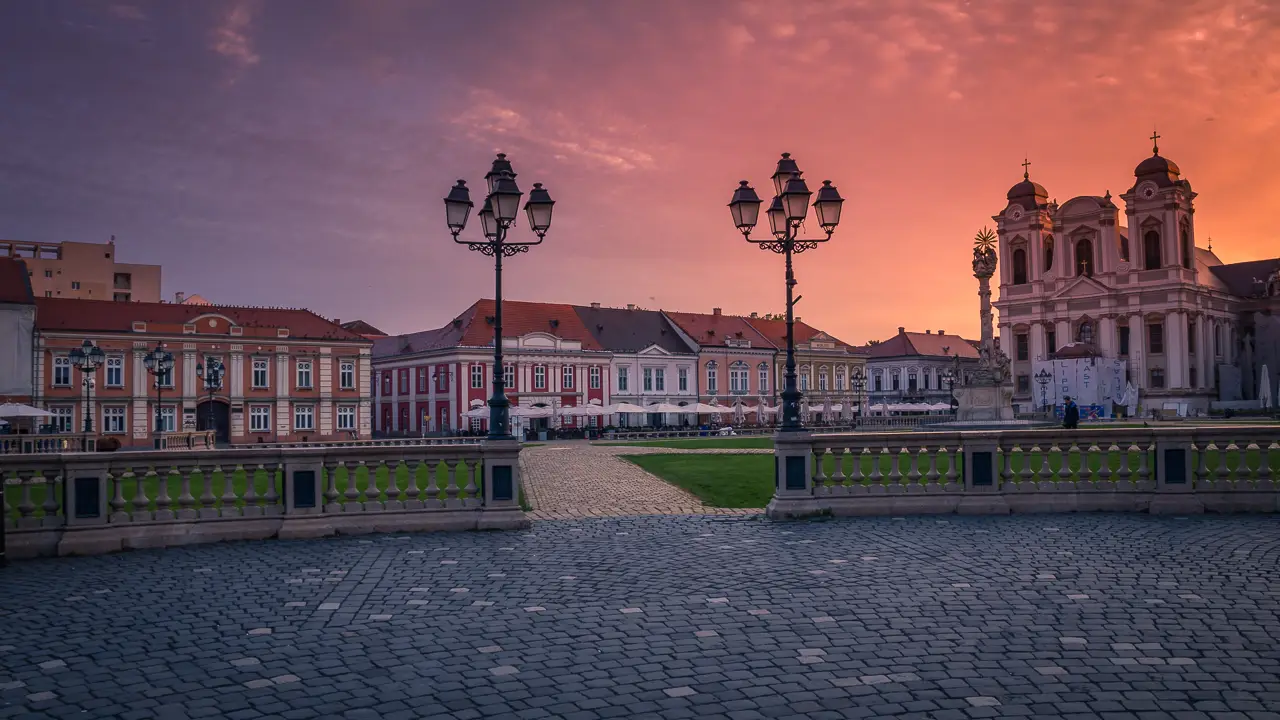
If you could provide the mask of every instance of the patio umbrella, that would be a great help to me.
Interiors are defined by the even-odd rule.
[[[1268,409],[1272,407],[1273,403],[1271,383],[1267,365],[1263,364],[1261,368],[1260,375],[1260,389],[1259,396],[1260,404],[1263,409]]]
[[[604,409],[610,414],[619,413],[637,413],[642,414],[650,412],[648,409],[628,402],[622,402],[608,406]]]
[[[684,411],[696,414],[718,414],[728,412],[733,412],[732,408],[727,408],[722,406],[707,404],[699,402],[689,406],[685,406]]]
[[[649,412],[662,413],[686,413],[690,412],[687,407],[677,405],[670,403],[658,403],[649,407]]]
[[[17,403],[4,403],[0,405],[0,418],[46,417],[51,417],[55,415],[52,412],[31,406]]]
[[[463,417],[470,418],[487,418],[489,415],[489,408],[485,406],[474,408],[463,413]]]

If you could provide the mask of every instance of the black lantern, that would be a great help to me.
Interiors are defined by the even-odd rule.
[[[497,237],[498,233],[498,223],[493,212],[491,200],[487,197],[479,214],[482,231],[485,237],[491,240]]]
[[[770,208],[766,212],[772,234],[779,239],[784,239],[790,231],[786,216],[786,213],[780,196],[774,196],[771,202]]]
[[[464,180],[460,178],[444,200],[446,207],[446,220],[451,232],[455,238],[464,229],[471,209],[474,205],[470,198],[469,191]]]
[[[840,196],[836,187],[832,185],[830,180],[824,180],[823,185],[819,190],[813,206],[819,223],[829,236],[833,233],[840,220],[841,208],[844,201]]]
[[[498,222],[506,226],[510,226],[518,216],[522,194],[515,181],[513,173],[506,173],[497,179],[494,190],[490,195],[493,213]]]
[[[741,180],[739,186],[734,192],[729,206],[735,225],[739,230],[748,235],[757,223],[759,211],[762,202],[747,180]]]
[[[793,175],[798,175],[800,171],[796,162],[791,158],[790,153],[783,152],[777,164],[775,172],[771,178],[775,189],[775,194],[780,196],[784,193],[788,179]]]
[[[798,173],[789,178],[782,194],[782,198],[788,220],[794,223],[800,223],[807,215],[809,203],[809,199],[812,195],[805,182]]]
[[[541,183],[535,183],[524,206],[530,227],[540,238],[544,237],[551,224],[552,213],[554,202],[547,191],[543,187]]]

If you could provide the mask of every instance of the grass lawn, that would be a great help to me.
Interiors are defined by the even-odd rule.
[[[728,436],[726,437],[704,437],[681,439],[667,439],[624,442],[598,442],[592,444],[610,446],[651,447],[701,449],[705,448],[716,449],[760,448],[773,448],[773,436],[748,436],[738,437]]]
[[[627,460],[696,496],[707,506],[729,508],[764,508],[774,493],[773,475],[774,457],[770,455],[719,455],[655,454],[623,456]]]

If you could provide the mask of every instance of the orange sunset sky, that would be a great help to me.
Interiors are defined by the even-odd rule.
[[[797,259],[802,319],[854,344],[887,337],[899,326],[977,334],[976,282],[968,271],[972,235],[1002,209],[1025,156],[1052,199],[1127,191],[1158,127],[1162,154],[1176,161],[1197,191],[1197,233],[1226,263],[1280,255],[1273,210],[1280,201],[1280,5],[1259,1],[1081,0],[1069,3],[933,0],[514,2],[251,2],[6,3],[0,19],[0,134],[23,141],[0,148],[0,236],[41,241],[119,239],[122,260],[164,264],[165,292],[197,292],[221,303],[305,306],[331,317],[362,318],[392,333],[439,326],[492,289],[492,261],[451,243],[440,200],[457,177],[478,187],[495,150],[509,153],[524,189],[543,181],[559,204],[545,244],[508,263],[507,298],[745,314],[783,310],[782,261],[743,242],[725,206],[738,180],[749,179],[764,196],[778,152],[791,151],[813,188],[831,178],[848,201],[834,241]]]

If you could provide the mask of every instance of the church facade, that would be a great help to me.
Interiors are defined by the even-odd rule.
[[[1114,405],[1140,406],[1144,415],[1159,408],[1184,414],[1207,411],[1212,402],[1257,398],[1260,365],[1271,357],[1270,376],[1274,388],[1280,313],[1280,258],[1227,265],[1196,243],[1194,191],[1175,163],[1161,156],[1155,145],[1152,154],[1135,168],[1133,185],[1119,197],[1124,203],[1123,214],[1110,194],[1077,196],[1060,205],[1028,174],[1008,191],[1005,209],[995,216],[999,240],[999,332],[1001,345],[1011,359],[1015,405],[1022,413],[1061,404],[1064,393],[1087,394],[1097,414],[1109,415]]]

